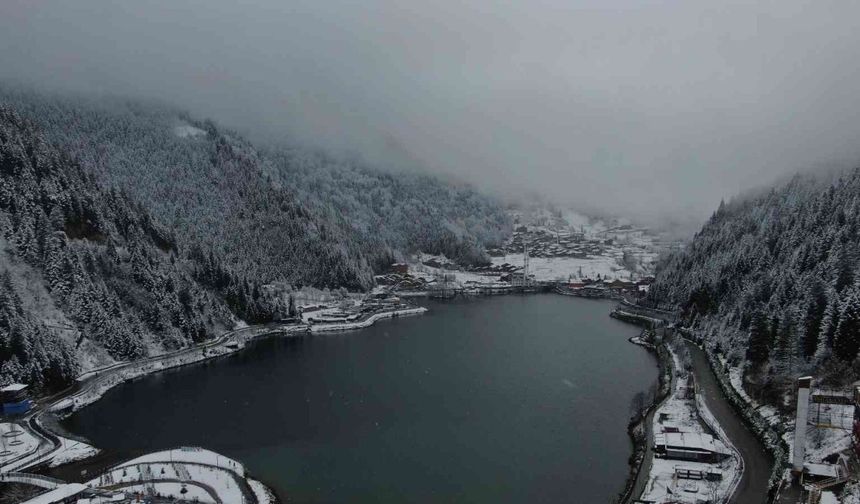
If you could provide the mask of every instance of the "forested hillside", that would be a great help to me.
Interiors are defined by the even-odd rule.
[[[0,291],[0,373],[4,381],[21,380],[37,385],[58,386],[70,380],[79,369],[75,352],[81,347],[97,349],[113,359],[134,359],[147,354],[150,350],[175,348],[206,338],[212,329],[232,325],[231,315],[219,298],[200,286],[192,275],[199,267],[177,256],[176,236],[149,216],[147,212],[121,192],[102,189],[68,154],[49,145],[34,126],[8,109],[0,108],[0,228],[3,237],[2,284]],[[47,327],[38,311],[27,309],[18,293],[28,286],[15,282],[16,262],[38,270],[55,303],[75,325],[71,332]]]
[[[443,254],[465,263],[484,262],[484,245],[496,245],[511,231],[508,217],[493,201],[463,187],[416,175],[395,175],[295,147],[260,150],[234,133],[163,106],[136,102],[48,96],[0,88],[0,291],[0,383],[15,380],[54,387],[68,382],[80,369],[186,346],[234,325],[238,318],[253,324],[288,315],[288,303],[261,287],[272,282],[301,286],[359,289],[371,288],[374,274],[414,250]]]
[[[855,170],[834,181],[799,175],[787,183],[766,193],[722,204],[688,246],[664,259],[658,267],[657,279],[649,295],[653,302],[675,304],[682,308],[684,323],[701,328],[715,348],[727,354],[734,363],[749,362],[749,379],[771,388],[789,382],[783,379],[812,371],[831,384],[845,383],[857,379],[860,368],[860,272],[858,266],[860,245],[860,170]]]
[[[176,232],[180,248],[200,247],[235,274],[264,283],[276,281],[323,287],[369,288],[374,273],[389,265],[400,253],[420,251],[442,253],[465,263],[485,261],[484,244],[495,245],[511,231],[507,216],[495,203],[465,187],[458,187],[418,175],[392,175],[300,148],[261,150],[236,134],[167,107],[112,99],[95,101],[0,90],[0,98],[44,128],[46,136],[66,148],[107,186],[122,188]]]
[[[509,216],[489,199],[468,187],[442,183],[432,177],[410,173],[388,173],[376,171],[360,164],[336,159],[317,152],[284,148],[269,150],[273,178],[285,186],[293,188],[307,201],[322,201],[327,203],[329,213],[350,216],[350,225],[362,236],[374,236],[393,249],[408,252],[422,251],[432,254],[442,254],[462,264],[478,264],[488,262],[484,250],[485,246],[498,246],[512,232]]]

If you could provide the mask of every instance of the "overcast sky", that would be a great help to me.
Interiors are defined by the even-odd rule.
[[[860,2],[778,0],[774,2],[569,0],[511,2],[434,0],[416,1],[167,0],[142,2],[2,0],[0,4],[0,78],[67,89],[160,98],[264,140],[284,139],[358,153],[372,160],[420,166],[435,173],[454,174],[493,192],[532,191],[585,208],[610,208],[636,215],[706,216],[721,198],[796,171],[860,163]]]

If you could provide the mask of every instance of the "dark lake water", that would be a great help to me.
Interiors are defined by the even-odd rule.
[[[253,475],[272,486],[286,502],[512,502],[609,502],[623,487],[631,448],[625,429],[632,396],[656,381],[655,359],[626,340],[639,330],[608,317],[610,303],[552,295],[494,297],[445,303],[425,302],[431,311],[423,316],[384,321],[366,330],[291,339],[266,338],[231,357],[152,376],[114,388],[101,400],[70,417],[65,427],[92,440],[100,448],[122,451],[192,445],[207,447],[243,461]]]

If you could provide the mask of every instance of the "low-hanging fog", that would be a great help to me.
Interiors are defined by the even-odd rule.
[[[245,132],[258,140],[299,142],[360,155],[376,163],[454,176],[500,194],[536,193],[561,203],[650,218],[670,215],[703,218],[722,198],[801,170],[860,164],[860,29],[860,2],[783,0],[760,2],[573,0],[533,1],[448,0],[418,1],[161,0],[142,2],[4,0],[0,7],[0,80],[53,89],[162,99]]]

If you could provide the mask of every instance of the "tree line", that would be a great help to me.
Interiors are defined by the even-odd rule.
[[[683,323],[700,329],[714,348],[730,357],[734,363],[748,363],[748,379],[764,384],[784,384],[801,373],[815,373],[833,386],[857,380],[860,369],[860,272],[858,266],[860,239],[860,170],[853,170],[834,180],[798,175],[786,183],[764,193],[723,203],[686,247],[663,258],[658,265],[655,284],[649,294],[651,303],[676,305],[681,308]]]

